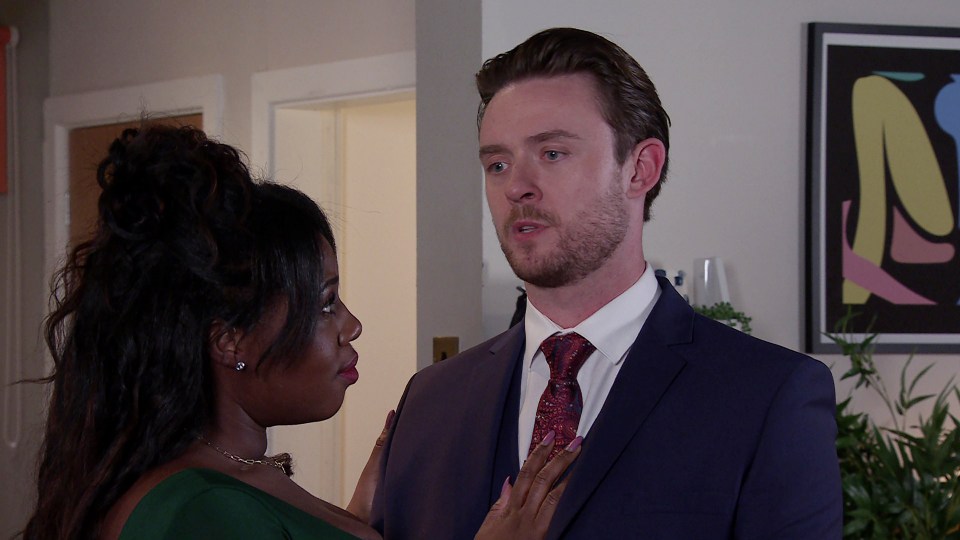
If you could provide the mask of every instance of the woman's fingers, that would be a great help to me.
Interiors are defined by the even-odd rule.
[[[553,448],[555,437],[555,432],[551,430],[547,434],[531,453],[526,460],[518,473],[516,481],[513,486],[510,504],[512,508],[522,508],[532,484],[537,481],[537,476],[544,467]]]
[[[536,521],[540,523],[545,527],[549,525],[561,497],[569,480],[569,476],[555,486],[554,485],[557,481],[566,471],[579,454],[582,437],[577,437],[563,450],[556,455],[537,475],[539,481],[535,481],[526,498],[527,505],[536,510]]]
[[[551,430],[530,455],[518,474],[517,480],[513,487],[511,496],[508,504],[513,510],[522,508],[533,515],[540,515],[541,507],[545,502],[551,502],[550,506],[554,507],[562,492],[562,488],[554,494],[556,483],[579,454],[582,437],[577,437],[564,449],[548,462],[555,440],[555,433]]]
[[[379,464],[384,444],[392,428],[396,412],[392,410],[387,415],[384,427],[376,441],[367,462],[362,471],[353,496],[346,509],[365,523],[369,522],[369,518],[373,499],[379,479]]]
[[[390,410],[387,415],[383,429],[375,442],[374,452],[379,453],[384,445],[392,427],[395,419],[396,411],[394,410]]]
[[[554,487],[554,485],[580,453],[582,438],[578,437],[548,462],[555,440],[555,432],[550,432],[535,448],[521,468],[515,484],[511,486],[508,478],[502,487],[500,496],[490,510],[475,538],[480,540],[510,538],[514,540],[541,539],[545,536],[560,499],[567,485],[568,477]]]
[[[488,513],[487,520],[494,519],[500,519],[505,511],[511,495],[512,488],[509,477],[506,477],[502,486],[500,495]]]

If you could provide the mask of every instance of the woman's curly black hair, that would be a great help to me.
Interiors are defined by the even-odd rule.
[[[45,322],[45,337],[55,365],[53,373],[42,381],[53,383],[46,430],[38,468],[38,503],[24,533],[24,538],[94,538],[107,511],[143,472],[178,457],[200,432],[212,413],[212,383],[208,350],[212,324],[249,331],[275,301],[286,300],[287,320],[274,343],[263,355],[264,364],[294,361],[317,321],[322,292],[322,242],[336,247],[327,217],[312,200],[292,188],[253,180],[241,154],[233,147],[211,140],[197,128],[154,125],[125,130],[112,144],[96,173],[100,189],[98,226],[92,238],[74,247],[53,281],[50,313]]]

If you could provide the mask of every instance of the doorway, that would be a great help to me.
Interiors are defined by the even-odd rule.
[[[363,335],[353,344],[359,353],[360,381],[349,390],[342,410],[332,419],[321,423],[271,428],[270,452],[289,452],[297,458],[297,482],[319,498],[346,505],[388,411],[396,406],[405,384],[416,368],[416,129],[415,98],[411,91],[388,95],[278,107],[275,111],[274,136],[274,180],[300,188],[320,204],[331,220],[336,239],[341,280],[340,291],[345,303],[364,325]]]

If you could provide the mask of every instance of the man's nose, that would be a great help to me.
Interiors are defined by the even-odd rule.
[[[527,160],[517,160],[513,167],[506,189],[506,195],[511,202],[518,203],[533,201],[538,200],[541,194],[539,186],[540,173],[535,165],[527,162]]]

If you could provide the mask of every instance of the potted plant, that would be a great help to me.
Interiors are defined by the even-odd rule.
[[[960,421],[950,413],[948,400],[952,396],[960,398],[960,392],[951,377],[937,394],[913,395],[918,383],[928,372],[933,364],[920,369],[913,377],[908,377],[912,355],[901,370],[899,393],[892,395],[878,374],[873,356],[875,335],[867,331],[868,337],[860,341],[852,340],[846,329],[855,315],[849,312],[840,322],[838,334],[827,334],[850,360],[851,367],[841,376],[842,380],[855,379],[855,385],[848,397],[837,405],[836,418],[838,427],[837,450],[840,464],[844,499],[844,538],[869,539],[927,539],[960,538]],[[886,406],[892,427],[881,427],[870,415],[850,409],[852,394],[862,391],[876,392]],[[926,416],[912,414],[921,403],[931,406]]]
[[[697,313],[718,321],[723,322],[729,326],[736,328],[747,334],[751,333],[752,329],[750,325],[752,318],[747,316],[744,312],[738,311],[728,302],[720,302],[709,306],[696,305],[692,306]]]

